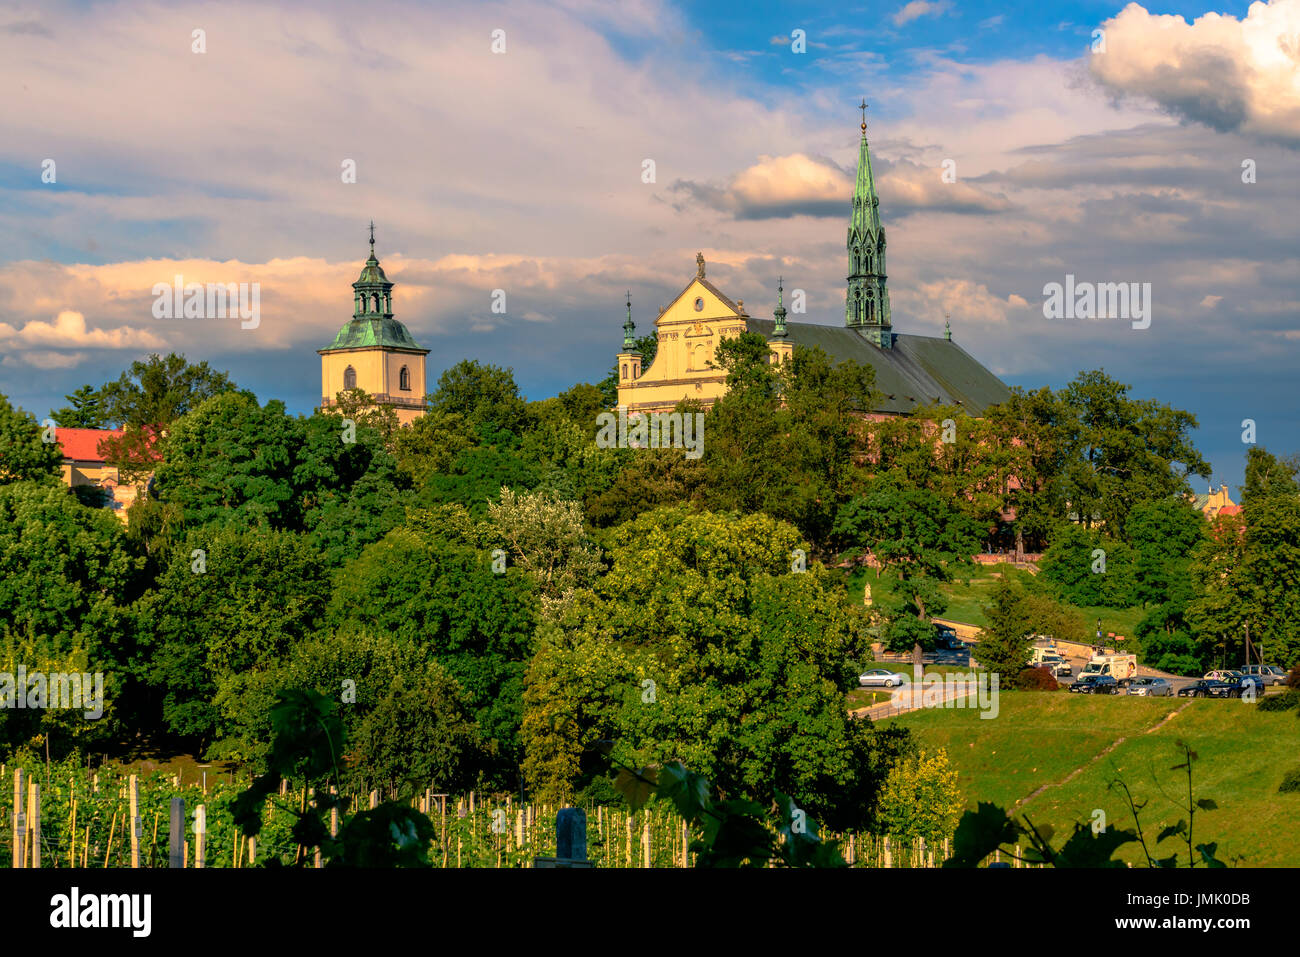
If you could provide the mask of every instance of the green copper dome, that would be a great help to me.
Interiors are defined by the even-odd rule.
[[[414,350],[421,350],[402,323],[393,318],[392,305],[392,290],[394,283],[388,280],[374,253],[373,222],[370,239],[371,251],[358,280],[352,284],[354,291],[354,314],[352,319],[342,327],[331,344],[324,351],[359,348],[386,347]]]
[[[343,326],[327,350],[358,348],[381,346],[408,349],[421,349],[401,322],[389,317],[379,317],[367,318],[354,318]]]
[[[382,268],[372,251],[371,256],[366,262],[355,286],[367,284],[390,284]]]

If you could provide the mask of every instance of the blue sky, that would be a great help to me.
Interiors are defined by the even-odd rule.
[[[373,218],[398,317],[430,352],[430,379],[465,356],[509,366],[531,399],[604,376],[620,343],[624,289],[641,332],[694,274],[695,251],[705,251],[711,279],[756,316],[770,313],[777,274],[808,294],[807,322],[842,323],[845,231],[861,97],[865,95],[889,255],[895,332],[938,336],[948,313],[957,341],[1012,385],[1061,387],[1081,370],[1102,367],[1146,396],[1195,412],[1217,482],[1241,482],[1243,418],[1255,419],[1260,443],[1283,455],[1300,450],[1300,404],[1293,381],[1300,345],[1300,251],[1295,222],[1300,162],[1300,0],[1204,5],[893,3],[863,5],[635,2],[449,3],[372,2],[358,30],[354,4],[57,3],[11,7],[0,13],[0,66],[9,92],[0,108],[0,392],[42,417],[81,383],[100,384],[148,352],[178,351],[228,370],[238,383],[305,414],[319,401],[319,349],[350,315],[351,284],[367,252],[365,224]],[[1050,321],[1042,314],[1043,286],[1069,275],[1093,282],[1151,282],[1154,306],[1150,330],[1111,321]],[[197,282],[259,282],[264,320],[252,331],[226,320],[155,320],[150,289],[180,273]],[[489,309],[494,289],[509,294],[506,316]],[[505,30],[506,53],[489,50],[494,29]],[[808,51],[792,52],[791,31],[804,30]],[[356,162],[357,182],[341,182],[340,165]],[[57,181],[41,181],[44,160],[56,161]],[[205,52],[193,52],[192,30],[204,29]],[[1096,28],[1105,29],[1105,51],[1090,50]],[[655,182],[641,181],[644,160],[655,161]],[[1257,181],[1241,181],[1249,159]]]

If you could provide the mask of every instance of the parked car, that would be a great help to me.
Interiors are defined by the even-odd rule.
[[[879,686],[890,688],[904,684],[910,680],[908,676],[900,672],[892,672],[886,669],[871,669],[860,675],[859,680],[860,686],[866,687]]]
[[[1276,665],[1246,665],[1241,670],[1246,676],[1259,678],[1267,687],[1284,683],[1287,678],[1286,672]]]
[[[1239,695],[1239,686],[1234,683],[1210,679],[1200,679],[1180,689],[1177,694],[1183,697],[1206,697],[1229,698]]]
[[[1071,684],[1068,690],[1072,693],[1097,694],[1117,694],[1120,686],[1116,679],[1110,676],[1092,673],[1083,675],[1079,680]]]
[[[1251,675],[1240,675],[1236,681],[1237,689],[1237,697],[1242,697],[1248,694],[1257,699],[1266,695],[1266,686],[1262,678]]]
[[[1212,680],[1228,682],[1232,682],[1239,681],[1243,674],[1231,669],[1217,669],[1207,673],[1202,677],[1206,680]]]
[[[1172,686],[1166,679],[1159,677],[1145,677],[1132,678],[1126,692],[1129,695],[1153,697],[1158,696],[1171,696],[1173,692]]]

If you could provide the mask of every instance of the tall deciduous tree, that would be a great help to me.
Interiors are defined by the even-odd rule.
[[[921,651],[933,646],[935,634],[931,618],[944,612],[947,602],[939,586],[951,580],[956,569],[969,563],[987,528],[959,510],[953,501],[930,490],[910,486],[899,474],[889,473],[872,479],[863,493],[841,507],[834,526],[835,536],[857,555],[869,552],[884,569],[899,579],[891,598],[881,603],[889,620],[884,636],[885,643],[891,650],[911,649],[918,663]]]
[[[42,427],[31,414],[10,404],[6,396],[0,393],[0,484],[15,482],[36,482],[49,485],[56,483],[60,474],[62,455],[58,442],[45,440],[54,438],[53,431]]]

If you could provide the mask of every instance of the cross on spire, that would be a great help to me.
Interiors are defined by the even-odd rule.
[[[868,105],[863,97],[860,106],[862,113],[862,119],[861,128],[864,135],[865,135],[867,129],[867,125],[865,116]]]
[[[369,223],[369,228],[370,236],[369,241],[372,248],[372,254],[375,241],[374,234],[374,225],[373,220]]]

